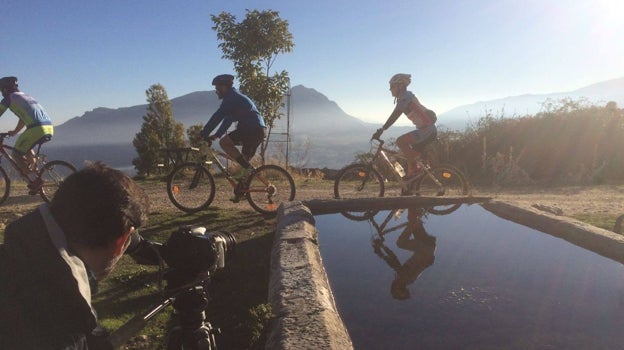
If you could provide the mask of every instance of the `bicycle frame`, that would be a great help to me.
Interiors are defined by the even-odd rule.
[[[210,146],[207,155],[212,159],[206,163],[209,164],[213,164],[223,173],[233,189],[236,189],[239,183],[230,173],[225,165],[220,161],[219,157],[223,157],[230,161],[234,161],[230,156],[223,152],[218,151]],[[261,176],[256,177],[262,182],[265,187],[259,188],[239,188],[239,191],[244,194],[249,192],[265,192],[267,187],[271,182]]]
[[[379,224],[374,220],[374,216],[369,219],[371,223],[375,228],[380,238],[383,239],[383,236],[389,233],[400,229],[408,225],[407,222],[395,226],[390,228],[386,228],[389,223],[393,217],[399,218],[403,213],[405,209],[392,209],[381,224]]]
[[[4,144],[4,140],[7,134],[0,134],[0,161],[3,155],[9,162],[15,170],[17,170],[21,177],[30,182],[31,180],[28,176],[19,166],[17,162],[10,153],[13,152],[16,148]],[[40,157],[40,152],[41,144],[38,144],[37,150],[34,155],[35,159],[35,169],[33,169],[34,174],[38,174],[38,171],[41,167],[45,161],[45,156]]]
[[[379,142],[379,144],[370,163],[370,167],[374,167],[375,162],[379,159],[382,159],[385,163],[392,171],[395,176],[397,181],[401,184],[402,189],[407,190],[410,185],[415,181],[425,176],[429,176],[434,183],[438,186],[442,186],[438,179],[430,171],[431,168],[429,164],[422,159],[415,159],[419,166],[423,171],[420,175],[406,181],[401,176],[392,163],[388,154],[394,158],[408,160],[401,152],[383,147],[385,141],[378,139],[372,139]]]

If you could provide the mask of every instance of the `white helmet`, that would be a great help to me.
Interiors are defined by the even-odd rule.
[[[409,74],[397,73],[399,74],[396,74],[391,78],[389,82],[391,85],[394,84],[402,84],[406,86],[408,86],[411,82],[411,75]]]

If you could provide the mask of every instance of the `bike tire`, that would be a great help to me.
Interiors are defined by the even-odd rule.
[[[432,179],[430,175],[426,173],[416,182],[415,187],[416,192],[421,196],[463,196],[468,194],[469,190],[468,184],[464,175],[460,170],[451,165],[445,164],[433,167],[430,171],[433,176],[440,182],[441,187]],[[458,209],[462,204],[452,204],[427,208],[428,212],[438,215],[446,215]]]
[[[4,168],[0,167],[0,205],[2,204],[8,199],[10,191],[11,182],[10,178],[4,169]]]
[[[65,179],[70,175],[76,172],[76,168],[71,163],[60,160],[53,160],[45,164],[39,172],[38,177],[43,181],[39,193],[42,199],[46,202],[50,202],[58,189]]]
[[[249,177],[245,184],[246,188],[242,190],[246,192],[246,198],[253,209],[262,214],[267,215],[276,215],[278,206],[283,202],[295,200],[296,190],[294,180],[290,174],[285,169],[275,165],[263,165],[254,171]]]
[[[167,193],[170,200],[176,207],[182,211],[189,213],[193,213],[207,208],[212,202],[215,196],[215,183],[212,174],[202,164],[194,162],[186,162],[174,168],[167,178]]]
[[[369,165],[361,164],[352,164],[344,168],[337,174],[334,185],[334,195],[336,199],[366,198],[375,197],[383,197],[385,189],[383,178],[380,173]]]
[[[337,174],[334,185],[334,195],[336,199],[348,199],[378,197],[383,197],[385,192],[385,187],[383,178],[379,172],[370,165],[360,164],[353,164],[345,167]],[[356,221],[364,221],[376,215],[378,211],[344,211],[340,213],[348,219]]]

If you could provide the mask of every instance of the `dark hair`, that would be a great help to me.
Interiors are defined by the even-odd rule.
[[[54,196],[50,206],[51,212],[66,236],[68,243],[77,243],[92,248],[108,246],[127,231],[132,225],[136,228],[146,223],[149,204],[148,198],[141,188],[127,175],[100,162],[96,162],[73,174],[66,178]]]

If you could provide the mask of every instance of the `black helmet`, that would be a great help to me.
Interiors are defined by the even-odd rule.
[[[233,84],[234,76],[229,74],[223,74],[215,77],[214,78],[212,82],[212,85],[223,85],[232,86]]]
[[[16,88],[18,85],[18,79],[15,77],[4,77],[0,79],[0,89],[9,89]]]

